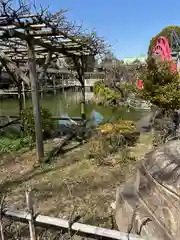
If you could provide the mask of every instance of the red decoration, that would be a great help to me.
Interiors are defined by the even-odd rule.
[[[152,53],[161,57],[161,61],[169,61],[173,62],[171,64],[171,68],[173,72],[177,72],[178,71],[176,62],[172,61],[171,50],[169,44],[168,39],[164,37],[159,37],[156,42],[155,46],[153,48]]]
[[[170,61],[171,63],[171,69],[173,72],[177,72],[178,71],[177,64],[176,62],[172,61],[171,50],[169,44],[168,39],[162,36],[158,38],[152,50],[152,54],[156,56],[160,56],[162,62],[163,61]],[[139,79],[137,83],[137,85],[138,89],[142,89],[143,87],[143,81]]]
[[[139,79],[137,85],[138,89],[142,89],[143,87],[143,81]]]
[[[152,51],[154,55],[155,54],[160,56],[162,61],[166,60],[168,61],[172,60],[170,47],[167,38],[163,37],[159,37],[156,42],[155,46],[154,46]]]
[[[171,66],[171,68],[173,72],[177,72],[178,71],[176,62],[172,61]]]

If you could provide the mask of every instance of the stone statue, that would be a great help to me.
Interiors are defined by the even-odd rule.
[[[145,239],[160,240],[175,240],[180,239],[180,141],[171,141],[153,150],[145,156],[138,166],[134,174],[130,177],[124,185],[118,188],[116,195],[116,202],[114,203],[116,223],[120,231],[138,234]]]

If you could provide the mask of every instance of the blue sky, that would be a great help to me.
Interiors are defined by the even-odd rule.
[[[180,25],[180,0],[173,0],[172,2],[167,0],[50,0],[36,0],[37,5],[41,4],[45,7],[49,6],[51,10],[55,12],[62,8],[70,9],[66,16],[71,20],[74,20],[78,23],[83,22],[84,27],[88,29],[95,29],[99,36],[103,36],[109,44],[113,45],[112,49],[116,56],[121,59],[142,54],[146,54],[150,39],[164,27],[168,25]]]

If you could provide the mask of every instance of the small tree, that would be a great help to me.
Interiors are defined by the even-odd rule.
[[[35,124],[33,112],[33,108],[31,107],[27,107],[29,108],[25,108],[22,112],[22,114],[24,125],[24,133],[29,139],[30,143],[34,142],[36,137],[35,130]],[[45,108],[41,108],[41,112],[42,126],[43,137],[46,138],[50,136],[55,127],[55,125],[53,121],[52,120],[52,115],[49,111],[49,110]]]
[[[126,65],[121,61],[114,56],[113,57],[113,53],[108,53],[105,57],[102,62],[102,67],[106,74],[105,73],[105,78],[104,82],[107,87],[112,89],[116,92],[120,94],[121,98],[121,100],[126,100],[127,96],[127,93],[130,91],[129,86],[131,86],[133,81],[134,69],[128,69],[127,65]]]
[[[178,72],[173,72],[171,68],[172,64],[171,62],[163,61],[165,62],[160,62],[156,63],[154,59],[155,58],[150,58],[147,62],[147,67],[146,65],[143,69],[142,68],[140,73],[139,78],[143,80],[143,89],[139,90],[140,97],[150,102],[166,112],[168,111],[175,110],[180,108],[180,80]]]
[[[155,63],[155,60],[152,58],[147,61],[147,65],[141,71],[139,78],[143,80],[143,89],[139,90],[140,97],[152,103],[153,107],[157,107],[160,109],[157,111],[155,111],[155,114],[151,122],[154,130],[154,143],[155,145],[163,143],[172,138],[177,137],[177,130],[179,126],[179,116],[175,110],[180,109],[180,80],[178,72],[172,72],[172,63],[168,61]]]

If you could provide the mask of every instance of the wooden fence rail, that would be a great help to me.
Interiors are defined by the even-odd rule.
[[[4,216],[5,217],[17,222],[29,224],[29,229],[30,239],[32,240],[36,240],[36,231],[35,227],[42,227],[46,229],[47,230],[54,229],[59,230],[63,230],[66,232],[70,233],[74,233],[79,236],[84,236],[97,239],[106,239],[129,240],[144,240],[139,236],[127,233],[120,232],[116,230],[113,230],[99,227],[85,224],[72,221],[64,220],[59,218],[40,215],[34,214],[33,209],[32,195],[32,191],[27,191],[26,194],[26,199],[27,207],[28,211],[23,211],[6,209],[1,207],[0,225],[1,239],[5,239],[2,222]]]
[[[127,240],[143,240],[141,237],[131,234],[120,232],[116,230],[114,230],[103,228],[98,227],[84,224],[76,222],[70,227],[72,231],[77,233],[77,235],[82,236],[87,235],[85,236],[98,237],[103,237],[103,239],[108,239]],[[41,215],[37,215],[34,220],[34,224],[41,227],[42,226],[46,228],[52,228],[63,229],[68,231],[69,227],[69,221],[58,218]],[[28,223],[30,222],[32,217],[31,214],[25,211],[19,211],[9,210],[5,209],[4,211],[3,209],[2,215],[12,219],[19,222],[23,222]]]

